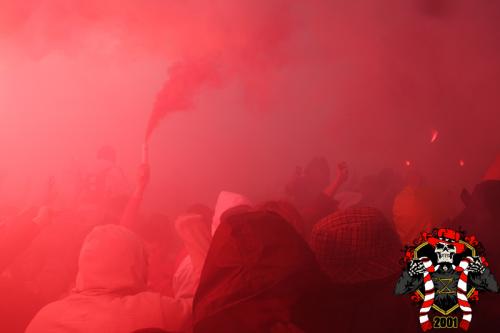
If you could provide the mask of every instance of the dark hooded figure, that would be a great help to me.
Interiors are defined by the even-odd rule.
[[[313,333],[330,332],[328,325],[330,314],[322,311],[324,301],[323,292],[329,288],[328,278],[322,273],[306,243],[296,232],[292,226],[277,214],[265,210],[232,214],[225,218],[215,234],[207,257],[194,303],[194,333],[256,333],[281,332],[284,326],[287,332],[308,332]]]

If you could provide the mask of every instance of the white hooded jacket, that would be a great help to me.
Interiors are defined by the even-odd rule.
[[[49,304],[40,310],[28,326],[26,333],[100,333],[129,333],[137,329],[153,327],[171,331],[180,331],[191,317],[192,298],[173,298],[146,291],[147,271],[146,255],[142,242],[131,232],[125,228],[114,225],[106,225],[94,228],[87,237],[81,250],[79,260],[79,271],[77,277],[75,290],[66,298]]]
[[[180,263],[173,277],[173,289],[175,297],[185,294],[194,294],[199,284],[199,279],[210,244],[211,238],[220,224],[222,215],[230,209],[240,206],[251,206],[252,204],[249,199],[240,194],[227,191],[221,191],[216,202],[211,228],[211,235],[205,235],[200,227],[202,225],[201,216],[192,215],[182,217],[178,219],[177,225],[188,225],[190,232],[185,235],[177,228],[188,249],[188,254]],[[198,279],[192,278],[197,277]]]

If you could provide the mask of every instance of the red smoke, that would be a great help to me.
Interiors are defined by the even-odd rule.
[[[183,205],[199,196],[208,201],[222,187],[232,187],[257,196],[279,191],[288,174],[313,155],[326,155],[333,161],[346,160],[362,174],[387,166],[401,168],[401,161],[409,158],[433,179],[444,181],[442,170],[454,170],[458,159],[467,159],[468,183],[479,177],[500,145],[496,130],[500,100],[496,91],[500,80],[498,13],[499,3],[488,1],[440,1],[439,5],[426,1],[304,1],[270,0],[266,1],[194,0],[180,1],[56,0],[0,1],[0,45],[3,54],[0,60],[1,156],[7,157],[4,168],[12,175],[21,168],[34,175],[31,161],[39,162],[37,171],[52,172],[71,157],[77,161],[88,159],[101,143],[112,143],[118,150],[121,161],[130,175],[137,161],[146,126],[148,136],[166,114],[172,111],[193,110],[168,118],[157,132],[151,150],[153,161],[164,172],[156,174],[157,191],[172,193],[164,199],[171,206]],[[439,140],[429,146],[428,130],[433,126],[440,129]],[[17,180],[16,188],[28,187],[29,179]],[[255,178],[261,179],[267,186],[256,186]]]
[[[146,142],[154,130],[162,119],[170,112],[187,110],[188,108],[192,107],[193,99],[208,81],[213,79],[216,75],[215,70],[210,64],[204,64],[189,62],[183,62],[172,65],[169,69],[169,77],[162,88],[157,97],[154,104],[153,110],[149,119],[146,131]]]

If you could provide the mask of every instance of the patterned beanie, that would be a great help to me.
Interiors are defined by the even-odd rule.
[[[314,227],[311,237],[311,246],[320,264],[329,276],[333,283],[352,284],[384,278],[399,272],[400,268],[398,263],[401,255],[401,243],[393,224],[384,218],[381,212],[376,209],[367,207],[350,208],[330,215],[323,219]]]

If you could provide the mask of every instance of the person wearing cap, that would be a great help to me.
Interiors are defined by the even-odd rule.
[[[401,243],[393,224],[385,218],[379,210],[368,207],[356,207],[334,213],[321,220],[314,228],[311,235],[310,244],[320,265],[329,277],[333,287],[324,291],[324,298],[333,300],[329,311],[332,323],[331,332],[378,332],[382,333],[393,332],[408,332],[414,324],[412,320],[413,312],[409,305],[403,300],[393,296],[392,292],[394,283],[397,279],[400,271],[399,261],[400,257]]]

